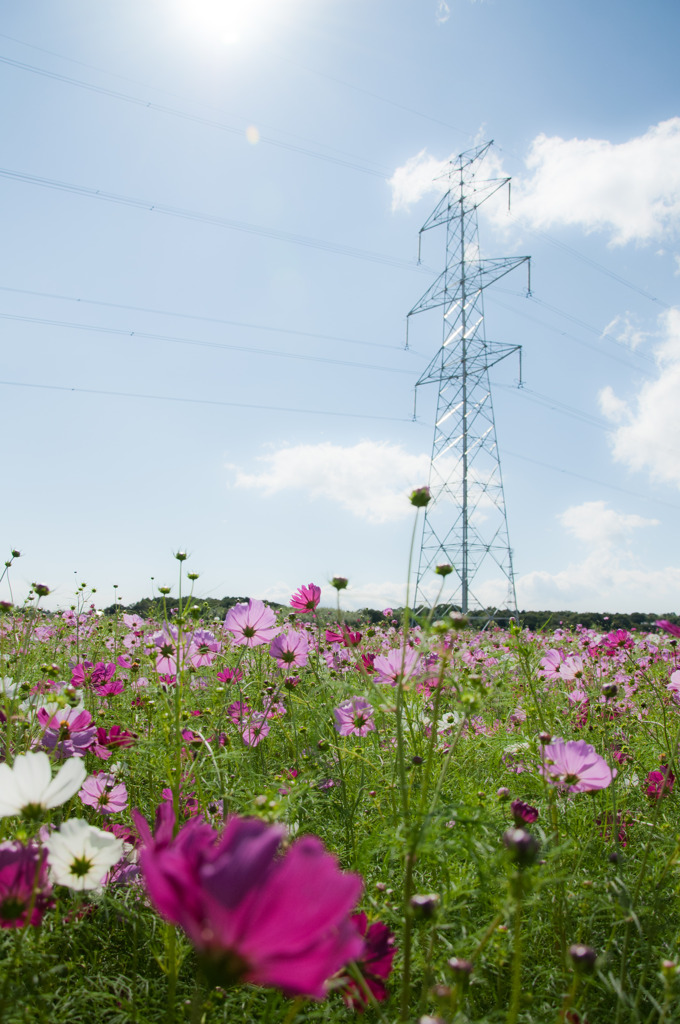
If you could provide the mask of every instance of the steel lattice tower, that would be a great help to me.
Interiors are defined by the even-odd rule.
[[[415,388],[431,383],[439,386],[431,456],[429,485],[432,497],[425,513],[415,592],[415,607],[432,603],[432,581],[443,582],[435,573],[436,565],[450,563],[454,571],[446,581],[454,581],[454,593],[446,602],[466,613],[489,606],[475,595],[474,587],[483,565],[491,561],[507,580],[507,608],[516,613],[517,606],[509,535],[489,376],[490,368],[514,352],[521,353],[521,346],[489,341],[485,338],[483,297],[485,288],[526,262],[529,268],[529,257],[480,259],[477,208],[511,179],[477,179],[477,173],[483,173],[483,160],[492,142],[463,153],[451,163],[444,176],[449,188],[419,232],[419,245],[424,232],[444,224],[446,229],[446,264],[443,272],[410,311],[407,317],[443,306],[443,340],[440,348],[418,381]]]

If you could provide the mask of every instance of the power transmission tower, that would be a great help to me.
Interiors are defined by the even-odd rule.
[[[407,318],[436,307],[443,307],[443,338],[441,347],[415,385],[437,384],[438,391],[429,480],[431,500],[425,512],[415,591],[415,607],[431,604],[434,599],[433,581],[442,584],[441,576],[434,574],[438,564],[450,564],[454,569],[447,581],[454,581],[454,595],[446,602],[464,613],[489,607],[490,602],[480,600],[474,588],[483,581],[480,572],[487,562],[497,578],[499,571],[507,582],[506,609],[517,612],[514,577],[489,375],[490,368],[514,352],[519,352],[521,377],[521,346],[485,340],[483,290],[525,262],[529,270],[529,257],[480,259],[477,208],[511,180],[507,178],[481,179],[476,176],[484,171],[484,160],[491,142],[461,154],[442,176],[448,185],[447,191],[421,229],[418,246],[424,232],[444,224],[446,228],[446,268],[408,314]]]

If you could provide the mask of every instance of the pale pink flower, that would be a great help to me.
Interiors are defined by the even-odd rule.
[[[244,645],[251,648],[269,642],[280,630],[276,623],[275,613],[261,601],[252,599],[246,604],[238,604],[228,610],[223,628],[232,634],[234,645]]]
[[[365,736],[369,731],[375,731],[375,725],[372,717],[375,709],[361,696],[354,696],[342,702],[334,711],[336,731],[342,736],[355,735],[361,737]]]
[[[391,649],[386,656],[382,655],[376,657],[373,663],[373,667],[378,675],[376,682],[395,686],[398,680],[406,681],[419,668],[420,658],[417,652],[410,647]]]
[[[84,805],[92,806],[102,814],[113,814],[124,810],[127,805],[127,791],[124,783],[117,783],[114,775],[104,773],[89,776],[86,780],[78,795]]]
[[[571,792],[584,792],[606,788],[618,772],[612,771],[606,761],[595,751],[594,747],[582,740],[566,740],[558,738],[543,748],[543,765],[540,770],[547,779],[561,789]]]
[[[301,667],[307,664],[309,644],[306,635],[290,629],[287,633],[274,638],[270,645],[269,652],[281,669],[287,669],[293,666]]]

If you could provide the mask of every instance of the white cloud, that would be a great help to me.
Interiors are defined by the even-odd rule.
[[[618,144],[602,139],[564,139],[541,134],[533,141],[525,163],[532,176],[513,182],[513,212],[515,217],[539,228],[574,225],[583,227],[586,231],[603,230],[611,232],[611,244],[623,244],[633,240],[643,242],[661,238],[676,230],[680,222],[680,118],[676,117],[652,126],[643,135]]]
[[[450,9],[446,0],[439,0],[436,12],[436,22],[439,24],[444,24],[449,20],[450,14]]]
[[[680,486],[680,359],[680,309],[674,308],[660,317],[663,340],[656,350],[657,376],[641,385],[637,394],[631,401],[627,402],[616,396],[609,386],[599,393],[600,410],[614,423],[618,424],[612,434],[612,450],[615,459],[634,470],[647,469],[655,479]]]
[[[616,546],[636,529],[642,527],[659,525],[659,521],[632,514],[625,514],[609,508],[603,500],[582,503],[578,506],[571,506],[557,518],[567,531],[580,540],[590,544],[597,545],[599,549]]]
[[[602,337],[612,337],[617,341],[633,350],[637,348],[652,336],[650,332],[645,331],[638,325],[636,316],[627,310],[623,315],[616,316],[603,330]]]
[[[257,461],[265,467],[259,472],[247,472],[236,466],[229,466],[235,473],[235,487],[259,490],[267,497],[288,490],[305,491],[311,498],[325,499],[372,523],[381,523],[409,518],[414,510],[407,499],[409,491],[426,483],[429,475],[430,455],[409,453],[400,445],[387,442],[362,441],[352,446],[343,446],[330,443],[297,445],[279,449],[260,457]]]
[[[581,562],[569,564],[564,570],[553,574],[543,571],[530,572],[519,577],[516,582],[520,608],[556,610],[574,609],[583,611],[618,612],[652,611],[660,614],[676,608],[680,589],[680,567],[671,566],[658,569],[648,569],[642,566],[623,563],[621,559],[612,560],[610,555],[593,552]]]
[[[657,521],[611,509],[601,500],[570,507],[558,517],[563,527],[586,546],[585,556],[555,573],[542,570],[528,572],[518,576],[516,584],[519,607],[528,609],[630,612],[650,610],[662,613],[676,607],[680,588],[680,567],[671,566],[649,569],[629,541],[635,531],[641,528],[658,525]],[[480,588],[480,597],[490,603],[502,601],[505,581],[495,580]]]
[[[417,202],[426,195],[431,193],[442,194],[446,191],[446,185],[437,179],[445,172],[452,158],[438,159],[428,154],[424,148],[415,156],[408,159],[404,165],[396,169],[392,177],[388,182],[392,190],[392,210],[406,209]]]
[[[537,228],[575,225],[587,231],[603,230],[609,232],[611,244],[619,245],[632,241],[645,242],[674,235],[680,225],[680,116],[653,125],[642,135],[621,143],[613,143],[604,139],[565,139],[540,134],[532,142],[525,162],[528,175],[513,178],[512,211],[515,219]],[[442,190],[433,184],[432,178],[446,168],[447,160],[438,160],[423,151],[395,171],[389,182],[393,191],[393,208],[407,207],[429,192]],[[490,206],[500,224],[506,220],[501,204]],[[496,155],[496,175],[502,172]]]

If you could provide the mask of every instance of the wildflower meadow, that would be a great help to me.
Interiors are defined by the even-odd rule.
[[[531,632],[519,622],[469,621],[441,605],[419,611],[385,609],[379,622],[341,612],[346,579],[336,576],[337,609],[320,609],[320,586],[303,583],[282,610],[253,599],[240,601],[215,621],[192,593],[197,579],[180,550],[175,603],[165,587],[145,618],[117,607],[102,613],[84,583],[63,613],[40,609],[49,585],[36,583],[23,607],[11,602],[12,551],[5,564],[0,642],[0,1023],[218,1024],[369,1021],[432,1024],[625,1024],[669,1024],[680,1019],[677,789],[680,712],[679,625],[662,618],[651,631],[546,627]],[[418,517],[423,488],[411,500]],[[438,567],[443,587],[452,567]]]

